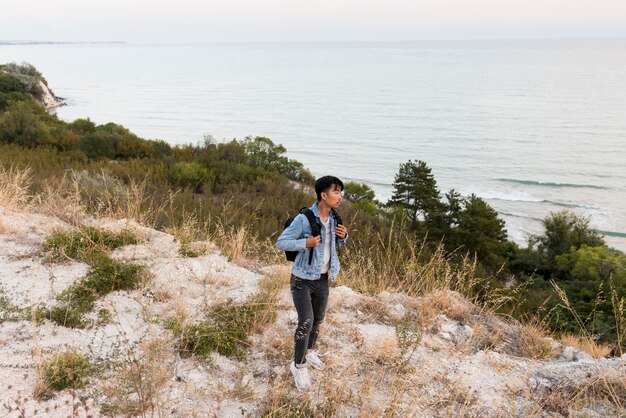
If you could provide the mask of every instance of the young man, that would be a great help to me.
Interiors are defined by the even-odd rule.
[[[341,180],[332,176],[325,176],[318,179],[315,184],[317,200],[310,208],[320,226],[320,236],[312,236],[311,224],[304,214],[298,214],[293,221],[282,233],[276,243],[277,248],[287,251],[298,251],[291,272],[290,286],[294,304],[298,314],[298,325],[294,336],[295,353],[294,360],[290,366],[298,390],[305,390],[311,385],[307,365],[319,370],[324,370],[324,364],[313,349],[319,332],[319,326],[324,318],[329,294],[329,279],[334,282],[339,272],[340,266],[336,250],[346,242],[348,232],[345,226],[337,224],[331,210],[340,207],[344,186]],[[313,251],[312,262],[308,255]]]

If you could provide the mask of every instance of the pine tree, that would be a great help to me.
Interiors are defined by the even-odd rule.
[[[436,181],[429,168],[424,161],[420,161],[414,162],[410,160],[406,163],[400,164],[399,172],[397,173],[393,184],[394,188],[393,194],[388,204],[391,206],[402,207],[405,211],[407,216],[411,221],[414,230],[417,226],[421,216],[427,223],[428,219],[436,217],[442,205],[439,199],[439,191],[437,187]]]
[[[464,206],[463,210],[459,215],[459,224],[455,231],[456,243],[458,246],[464,248],[474,255],[486,266],[493,268],[499,268],[504,262],[505,253],[508,247],[507,234],[505,227],[505,222],[499,218],[497,212],[482,199],[472,194],[468,198],[464,200]]]

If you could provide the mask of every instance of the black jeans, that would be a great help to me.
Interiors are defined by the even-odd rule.
[[[296,364],[301,364],[305,362],[306,351],[314,347],[319,331],[319,327],[324,318],[329,294],[329,287],[328,274],[324,274],[317,280],[309,280],[298,278],[297,276],[291,275],[290,285],[293,301],[298,314],[298,325],[294,336],[295,350],[295,356],[294,360]]]

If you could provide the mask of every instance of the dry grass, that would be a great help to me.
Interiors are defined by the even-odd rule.
[[[173,201],[171,193],[170,198],[165,200],[165,204],[157,206],[155,196],[147,193],[148,177],[140,181],[130,179],[127,185],[104,170],[97,174],[92,174],[86,171],[71,171],[72,187],[80,192],[81,199],[92,214],[98,217],[107,217],[117,219],[131,219],[145,226],[154,227],[158,214],[163,213],[167,204]]]
[[[29,189],[32,182],[32,170],[28,167],[23,169],[11,166],[8,169],[0,165],[0,205],[5,208],[14,210],[27,209],[30,202],[30,198]]]
[[[546,337],[547,333],[541,324],[537,322],[530,322],[522,325],[520,330],[521,332],[520,338],[516,340],[513,347],[510,348],[520,356],[535,359],[544,359],[553,356],[555,353],[549,341]]]
[[[390,312],[388,306],[377,298],[376,297],[364,296],[361,302],[356,307],[360,312],[364,314],[363,318],[361,318],[362,321],[388,323],[390,322]]]
[[[533,396],[534,406],[527,415],[533,417],[541,417],[546,416],[546,412],[550,414],[557,413],[564,416],[579,416],[577,412],[587,416],[582,410],[586,408],[596,411],[602,416],[617,416],[621,417],[626,415],[626,376],[620,370],[613,370],[597,376],[592,376],[581,381],[563,385],[542,391],[538,397]]]
[[[499,356],[494,354],[486,356],[486,361],[489,366],[500,373],[508,372],[512,370],[515,366],[514,362],[508,358],[504,356]]]
[[[472,413],[472,408],[477,402],[477,398],[470,390],[463,386],[460,380],[452,380],[445,377],[437,379],[442,383],[443,387],[431,401],[429,406],[439,414],[438,416],[475,416]]]
[[[180,242],[179,254],[186,256],[192,256],[196,257],[205,253],[197,249],[192,247],[192,243],[197,240],[206,239],[207,235],[207,225],[201,225],[195,212],[188,213],[184,209],[178,222],[171,221],[171,226],[165,228],[165,232],[174,236]]]
[[[72,177],[70,173],[66,172],[61,178],[52,180],[46,183],[43,190],[35,196],[35,200],[38,211],[57,218],[74,226],[82,226],[84,220],[87,216],[87,210],[82,200],[80,186],[78,182]]]
[[[418,315],[419,322],[425,327],[429,324],[439,315],[443,314],[450,318],[463,323],[470,323],[473,315],[480,311],[475,305],[469,303],[462,297],[458,294],[447,290],[437,290],[430,293],[426,294],[421,302],[415,304],[415,309]]]
[[[474,331],[471,339],[470,340],[470,344],[477,349],[482,350],[499,350],[505,342],[505,333],[497,326],[493,327],[479,322],[472,323],[472,326]]]
[[[616,336],[615,353],[621,356],[626,350],[626,296],[619,297],[616,289],[613,283],[610,283],[611,303],[613,309],[616,328]]]
[[[609,401],[618,410],[620,414],[626,414],[626,375],[618,370],[611,372],[598,377],[592,377],[583,382],[579,386],[579,390],[583,390],[586,402],[591,404],[595,401]]]
[[[0,234],[10,234],[15,232],[14,229],[9,226],[0,219]]]
[[[612,346],[610,345],[600,343],[588,337],[584,336],[580,336],[568,334],[560,337],[560,341],[565,345],[577,348],[586,352],[592,355],[592,357],[598,359],[607,357],[612,351]]]
[[[105,403],[100,410],[105,414],[128,416],[163,416],[169,413],[167,402],[166,384],[173,376],[173,369],[170,363],[174,356],[173,344],[168,340],[156,338],[147,338],[140,342],[138,350],[128,347],[123,352],[123,359],[112,365],[112,375],[103,380],[103,392],[106,398]]]

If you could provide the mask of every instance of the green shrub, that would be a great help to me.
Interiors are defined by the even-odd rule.
[[[209,314],[210,320],[205,321],[183,328],[174,322],[170,322],[168,326],[172,329],[175,335],[180,337],[180,351],[185,354],[194,354],[206,359],[214,351],[226,356],[241,358],[245,356],[245,350],[248,344],[248,336],[275,321],[276,317],[275,307],[276,289],[268,288],[262,290],[251,300],[239,305],[230,301],[213,307]]]
[[[92,133],[96,131],[96,124],[88,118],[84,119],[80,118],[82,119],[77,119],[70,123],[68,127],[72,130],[81,133]]]
[[[20,83],[25,91],[36,96],[40,96],[43,93],[39,83],[40,81],[47,85],[47,82],[40,72],[31,64],[27,63],[18,64],[16,63],[10,63],[2,66],[2,69]]]
[[[41,369],[42,375],[46,388],[58,391],[68,388],[79,388],[85,386],[88,382],[88,377],[93,367],[85,356],[79,353],[67,350],[63,353],[57,354],[42,364]]]
[[[116,139],[109,133],[98,130],[92,133],[87,134],[77,141],[76,145],[80,151],[81,151],[88,157],[92,159],[113,159],[116,155]]]
[[[244,355],[242,345],[246,342],[247,336],[245,329],[236,324],[218,323],[200,322],[189,327],[181,336],[181,343],[180,350],[184,353],[197,355],[203,358],[209,357],[212,352],[217,352],[223,355],[228,356],[240,357]]]
[[[15,102],[11,102],[0,116],[0,141],[11,143],[15,143],[20,145],[30,147],[42,144],[47,143],[50,138],[50,134],[48,126],[42,120],[40,114],[41,110],[38,105],[30,101],[19,101]]]
[[[181,187],[186,188],[188,187],[193,189],[198,192],[200,192],[203,184],[209,181],[211,177],[210,171],[198,163],[192,162],[180,162],[173,165],[170,171],[169,177],[172,184]]]
[[[4,73],[0,72],[0,93],[4,93],[17,92],[21,93],[25,91],[21,83],[16,78]]]
[[[6,295],[4,288],[0,284],[0,324],[6,321],[19,319],[21,310],[18,307],[14,305]]]
[[[91,272],[57,296],[58,304],[50,309],[40,311],[38,318],[46,318],[62,326],[77,328],[83,328],[89,324],[82,315],[92,310],[96,301],[100,298],[114,291],[121,290],[133,290],[141,284],[143,266],[130,263],[123,263],[112,259],[100,253],[91,258],[92,268]]]
[[[38,321],[42,321],[43,319],[47,319],[61,326],[72,328],[85,328],[90,324],[83,317],[83,311],[77,307],[70,304],[61,304],[53,307],[48,310],[42,309],[38,310],[36,314]]]
[[[90,226],[86,226],[74,231],[68,231],[58,230],[53,232],[52,235],[45,240],[43,245],[45,250],[49,252],[48,256],[49,260],[57,260],[67,258],[91,263],[98,254],[110,251],[123,246],[135,244],[141,242],[131,230],[124,230],[118,233],[112,232],[101,228]]]

